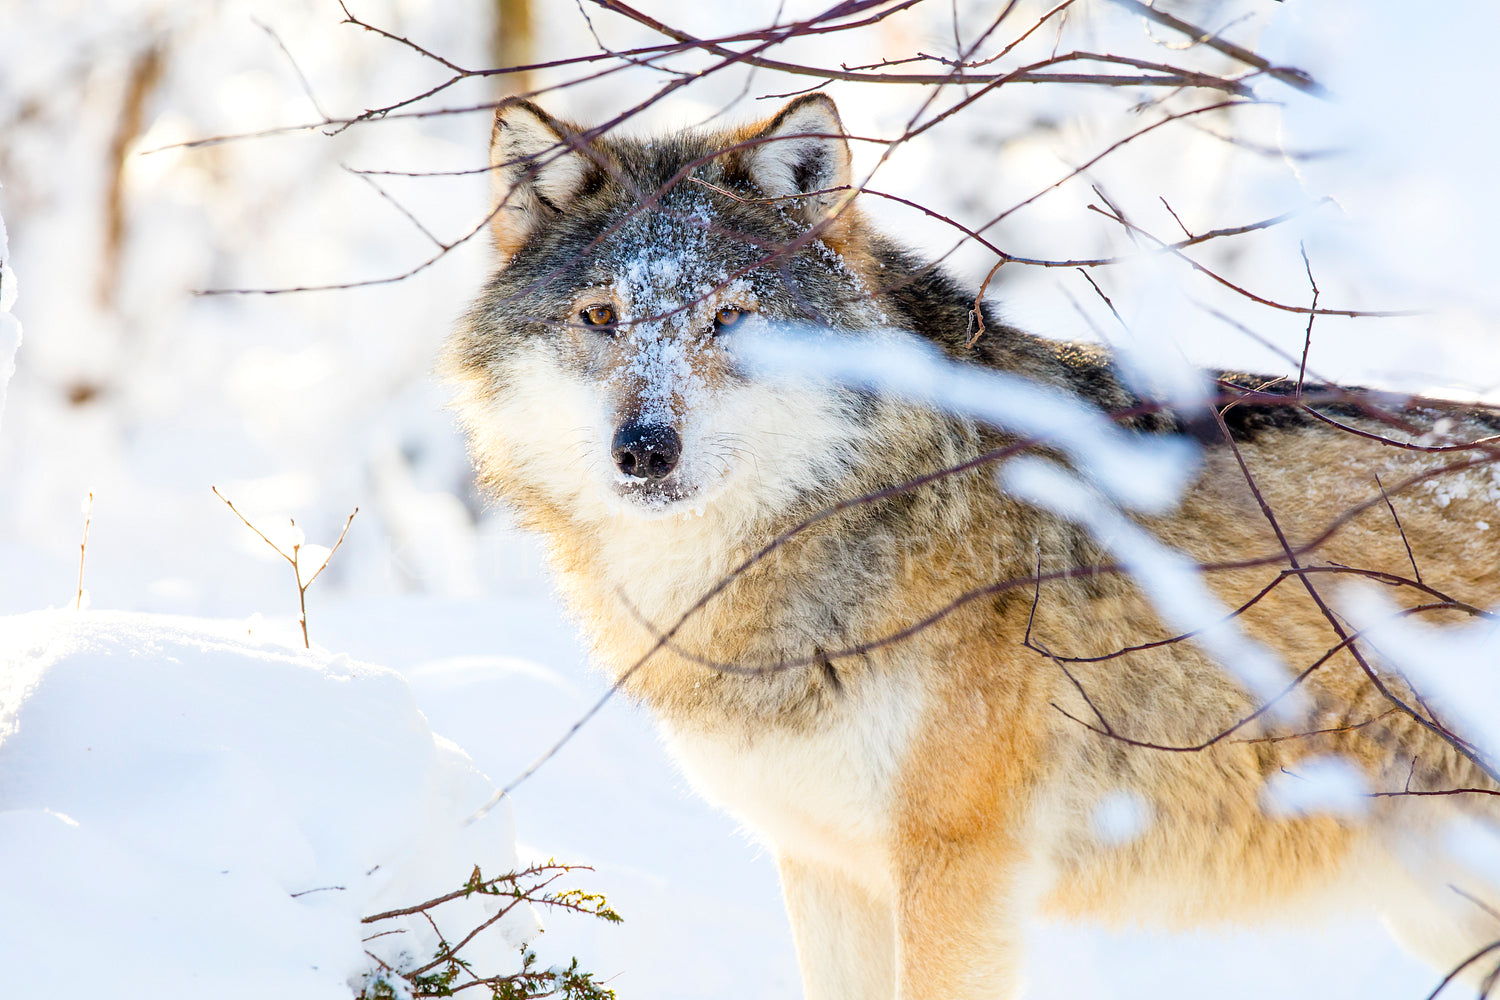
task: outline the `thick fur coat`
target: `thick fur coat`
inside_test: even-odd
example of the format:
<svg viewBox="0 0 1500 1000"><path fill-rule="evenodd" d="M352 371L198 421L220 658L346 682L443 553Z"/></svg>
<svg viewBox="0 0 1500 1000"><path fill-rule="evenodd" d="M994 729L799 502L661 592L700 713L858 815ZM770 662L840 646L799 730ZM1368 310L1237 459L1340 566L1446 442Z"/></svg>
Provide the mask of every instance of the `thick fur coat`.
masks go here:
<svg viewBox="0 0 1500 1000"><path fill-rule="evenodd" d="M1338 609L1355 567L1377 573L1389 597L1432 621L1460 621L1500 601L1500 450L1418 451L1389 441L1442 445L1496 435L1500 422L1484 413L1220 373L1218 411L1182 416L1135 397L1097 350L1031 338L984 311L984 334L969 344L975 296L871 228L850 194L849 155L833 103L811 94L747 129L636 140L592 135L521 101L500 108L493 137L497 268L442 358L483 484L546 542L558 581L603 664L656 713L682 768L702 793L740 816L775 852L810 1000L953 1000L1017 995L1023 923L1033 914L1183 926L1228 919L1286 919L1323 906L1379 908L1400 940L1445 969L1500 936L1500 894L1440 848L1452 821L1495 822L1494 784L1475 753L1424 723L1431 709L1356 638ZM1201 466L1176 509L1136 521L1193 561L1245 632L1303 677L1298 714L1270 710L1190 640L1182 640L1089 533L997 486L995 451L1053 452L967 418L869 390L751 377L735 344L789 324L853 342L865 331L903 331L970 366L1016 374L1111 414L1134 435L1191 437L1202 446ZM1468 792L1370 797L1344 812L1276 810L1269 785L1332 755L1352 763L1368 792Z"/></svg>

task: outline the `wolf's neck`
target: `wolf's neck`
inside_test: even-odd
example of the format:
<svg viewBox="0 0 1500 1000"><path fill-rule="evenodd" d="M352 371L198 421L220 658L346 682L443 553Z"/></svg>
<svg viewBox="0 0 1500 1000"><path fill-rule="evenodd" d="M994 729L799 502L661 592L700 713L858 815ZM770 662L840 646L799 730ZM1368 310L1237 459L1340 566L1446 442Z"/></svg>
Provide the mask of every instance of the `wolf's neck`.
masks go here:
<svg viewBox="0 0 1500 1000"><path fill-rule="evenodd" d="M647 522L624 514L603 525L596 539L599 573L615 595L659 631L670 627L683 613L724 579L736 566L750 556L751 535L714 512L693 513Z"/></svg>

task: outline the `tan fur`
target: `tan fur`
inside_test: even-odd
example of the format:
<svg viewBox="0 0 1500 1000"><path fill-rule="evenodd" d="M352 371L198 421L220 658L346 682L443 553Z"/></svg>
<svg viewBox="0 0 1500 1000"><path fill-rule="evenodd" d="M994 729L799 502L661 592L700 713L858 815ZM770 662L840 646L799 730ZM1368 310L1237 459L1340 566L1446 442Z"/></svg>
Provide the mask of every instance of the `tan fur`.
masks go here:
<svg viewBox="0 0 1500 1000"><path fill-rule="evenodd" d="M1090 663L1069 662L1174 635L1128 577L1107 572L1016 587L971 600L920 629L918 623L994 582L1110 560L1072 527L997 490L990 467L968 471L879 504L856 506L799 529L685 620L679 617L760 547L818 511L784 503L752 466L699 512L648 520L558 481L545 442L526 437L528 369L488 345L481 316L446 361L483 477L547 543L560 585L607 668L655 711L689 779L763 835L776 853L811 1000L956 1000L1015 996L1024 922L1033 914L1183 927L1228 920L1284 920L1324 908L1377 907L1440 967L1500 935L1500 923L1445 888L1449 880L1493 906L1500 895L1436 847L1444 823L1462 814L1493 824L1498 813L1487 795L1371 799L1367 815L1276 815L1266 809L1267 784L1311 758L1336 754L1356 764L1375 791L1497 788L1479 768L1390 704L1346 648L1302 683L1310 708L1293 719L1267 714L1195 753L1136 746L1094 730L1164 747L1194 746L1246 718L1260 703L1189 640ZM1480 607L1500 606L1500 481L1490 464L1401 488L1406 480L1456 458L1416 453L1319 425L1276 427L1206 450L1201 471L1173 513L1140 520L1157 538L1203 565L1265 561L1205 575L1226 608L1246 603L1290 564L1234 453L1234 446L1293 549L1321 536L1346 512L1368 504L1298 562L1305 567L1351 566L1411 577L1414 557L1426 585ZM887 401L860 425L869 463L850 467L833 498L846 499L963 461L1005 440L969 422ZM1300 576L1290 576L1237 618L1243 629L1299 672L1340 641ZM876 290L890 275L854 210L831 244L865 287ZM1146 811L1138 834L1113 843L1093 823L1100 802L1126 793ZM992 355L983 362L1056 382L1048 349L1014 334L1015 356ZM1315 573L1305 577L1337 616L1350 577ZM771 131L780 117L720 138L726 148ZM805 427L791 426L769 438L810 437L821 415L808 407ZM1410 588L1383 588L1407 608L1432 599ZM1375 476L1381 477L1413 553L1410 557ZM1083 368L1094 356L1080 349L1054 355ZM1398 676L1381 676L1400 698L1416 700ZM508 389L495 388L499 365L516 364ZM563 329L548 350L582 350ZM681 323L702 326L711 297ZM713 371L717 348L705 342L701 363ZM676 626L668 647L653 651L664 628ZM605 409L629 408L628 386ZM711 665L756 666L748 676ZM1423 620L1462 621L1448 610Z"/></svg>

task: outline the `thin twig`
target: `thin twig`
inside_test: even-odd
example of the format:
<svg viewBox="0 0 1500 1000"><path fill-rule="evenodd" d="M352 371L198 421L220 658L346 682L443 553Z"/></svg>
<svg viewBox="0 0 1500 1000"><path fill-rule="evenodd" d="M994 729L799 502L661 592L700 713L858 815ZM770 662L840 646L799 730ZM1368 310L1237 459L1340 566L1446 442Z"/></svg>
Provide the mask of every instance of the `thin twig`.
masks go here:
<svg viewBox="0 0 1500 1000"><path fill-rule="evenodd" d="M87 497L85 512L85 521L80 549L77 591L75 610L81 611L84 592L84 572L87 542L90 528L94 493L90 491Z"/></svg>
<svg viewBox="0 0 1500 1000"><path fill-rule="evenodd" d="M977 292L969 316L971 332L965 344L966 348L972 349L983 335L986 329L983 313L983 299L992 280L1002 265L1006 263L1008 258L1002 256L988 271Z"/></svg>
<svg viewBox="0 0 1500 1000"><path fill-rule="evenodd" d="M1395 523L1408 556L1417 581L1421 583L1421 574L1412 549L1400 520L1378 474L1374 473L1374 477Z"/></svg>
<svg viewBox="0 0 1500 1000"><path fill-rule="evenodd" d="M1305 245L1299 241L1299 248L1306 271L1312 290L1312 298L1304 340L1304 345L1300 363L1297 384L1297 395L1301 395L1305 379L1307 362L1310 350L1313 326L1317 313L1317 306L1320 295L1320 291L1311 271L1310 261L1306 252Z"/></svg>
<svg viewBox="0 0 1500 1000"><path fill-rule="evenodd" d="M297 77L304 93L313 107L316 113L326 119L330 117L321 105L316 96L308 79L277 32L266 23L252 16L251 21L267 33L281 51Z"/></svg>
<svg viewBox="0 0 1500 1000"><path fill-rule="evenodd" d="M1103 301L1119 324L1128 331L1128 327L1108 296L1100 287L1086 269L1079 267L1077 272L1083 276L1098 296Z"/></svg>
<svg viewBox="0 0 1500 1000"><path fill-rule="evenodd" d="M298 592L299 608L299 620L305 647L310 649L310 640L308 630L305 597L307 590L328 565L334 554L341 545L359 508L355 507L346 521L336 541L315 571L304 582L300 562L301 542L294 542L289 553L276 544L241 512L215 487L211 487L212 492L221 499L238 518L292 566ZM292 528L296 529L295 520L291 520Z"/></svg>

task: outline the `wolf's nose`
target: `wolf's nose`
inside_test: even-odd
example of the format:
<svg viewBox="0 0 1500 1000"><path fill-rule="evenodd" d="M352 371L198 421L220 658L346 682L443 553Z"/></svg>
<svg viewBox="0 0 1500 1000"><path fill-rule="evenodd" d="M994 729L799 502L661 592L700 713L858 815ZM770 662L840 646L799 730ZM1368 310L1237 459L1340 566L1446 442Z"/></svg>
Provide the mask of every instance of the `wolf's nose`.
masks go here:
<svg viewBox="0 0 1500 1000"><path fill-rule="evenodd" d="M651 480L664 480L675 468L681 455L681 439L673 428L664 424L632 422L623 425L616 431L612 443L612 457L619 470L626 475Z"/></svg>

